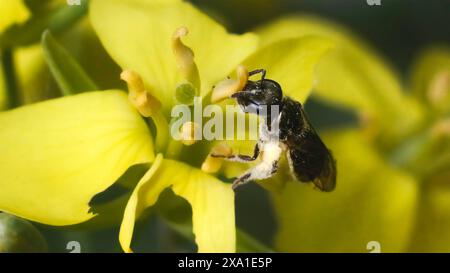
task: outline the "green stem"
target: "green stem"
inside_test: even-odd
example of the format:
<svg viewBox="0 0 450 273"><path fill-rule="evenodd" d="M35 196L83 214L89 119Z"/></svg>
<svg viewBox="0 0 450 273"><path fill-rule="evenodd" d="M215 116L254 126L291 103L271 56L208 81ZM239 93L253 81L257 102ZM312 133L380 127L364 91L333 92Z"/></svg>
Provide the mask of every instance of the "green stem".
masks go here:
<svg viewBox="0 0 450 273"><path fill-rule="evenodd" d="M275 251L257 240L250 235L236 227L236 251L239 253L271 253ZM172 220L163 213L161 213L162 218L173 231L185 238L191 241L195 241L192 231L192 222L177 222Z"/></svg>
<svg viewBox="0 0 450 273"><path fill-rule="evenodd" d="M44 30L48 29L54 33L59 33L71 26L86 14L88 9L88 3L84 1L80 6L72 6L64 5L48 12L43 13L38 16L33 16L26 22L20 25L13 25L0 34L0 48L10 48L31 45L39 41Z"/></svg>
<svg viewBox="0 0 450 273"><path fill-rule="evenodd" d="M158 152L164 152L166 149L170 138L169 131L169 126L166 119L163 115L161 111L159 111L153 115L152 116L153 122L155 123L156 129L156 141L155 139L157 153Z"/></svg>
<svg viewBox="0 0 450 273"><path fill-rule="evenodd" d="M179 156L184 145L183 144L181 141L177 141L172 139L169 143L167 148L166 155L169 158L174 159L178 159Z"/></svg>
<svg viewBox="0 0 450 273"><path fill-rule="evenodd" d="M1 61L2 69L4 76L4 83L6 92L7 100L7 109L14 108L20 105L19 93L17 83L16 73L14 64L13 53L11 49L3 49L1 52Z"/></svg>

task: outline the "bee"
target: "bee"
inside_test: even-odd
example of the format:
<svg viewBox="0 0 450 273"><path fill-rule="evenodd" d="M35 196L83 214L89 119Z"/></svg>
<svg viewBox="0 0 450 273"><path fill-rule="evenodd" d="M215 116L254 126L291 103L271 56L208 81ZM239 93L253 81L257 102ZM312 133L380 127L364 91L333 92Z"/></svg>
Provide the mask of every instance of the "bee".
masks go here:
<svg viewBox="0 0 450 273"><path fill-rule="evenodd" d="M243 112L258 114L262 119L259 128L259 140L255 146L253 155L230 155L212 154L213 157L223 158L230 161L245 162L252 162L262 156L261 162L234 180L232 187L234 189L253 180L262 180L272 176L277 172L280 158L285 152L294 179L301 182L311 182L322 191L329 192L335 189L336 181L336 163L331 153L327 148L310 123L301 103L288 97L284 97L280 84L273 80L265 78L266 70L259 69L249 72L249 76L261 73L261 79L257 81L248 80L243 90L235 93L230 97L236 100Z"/></svg>

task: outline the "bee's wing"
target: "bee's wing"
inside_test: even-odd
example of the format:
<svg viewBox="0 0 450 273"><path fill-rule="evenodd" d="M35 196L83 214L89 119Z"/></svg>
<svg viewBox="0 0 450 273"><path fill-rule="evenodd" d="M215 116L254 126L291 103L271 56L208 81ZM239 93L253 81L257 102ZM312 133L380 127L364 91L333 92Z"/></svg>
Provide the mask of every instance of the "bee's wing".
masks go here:
<svg viewBox="0 0 450 273"><path fill-rule="evenodd" d="M300 136L296 136L293 141L288 142L287 156L291 170L297 179L302 182L311 182L322 191L328 192L334 190L336 183L336 164L329 150L328 150L314 130L307 130Z"/></svg>
<svg viewBox="0 0 450 273"><path fill-rule="evenodd" d="M335 189L336 183L336 163L332 156L330 152L328 150L328 155L326 160L325 161L323 166L322 171L319 176L312 181L316 187L323 191L328 192L332 191Z"/></svg>
<svg viewBox="0 0 450 273"><path fill-rule="evenodd" d="M287 146L287 156L292 172L297 179L302 182L313 182L321 191L331 191L335 188L336 180L336 164L331 154L314 129L309 120L301 104L300 103L285 97L283 109L284 116L280 123L280 134L282 138Z"/></svg>

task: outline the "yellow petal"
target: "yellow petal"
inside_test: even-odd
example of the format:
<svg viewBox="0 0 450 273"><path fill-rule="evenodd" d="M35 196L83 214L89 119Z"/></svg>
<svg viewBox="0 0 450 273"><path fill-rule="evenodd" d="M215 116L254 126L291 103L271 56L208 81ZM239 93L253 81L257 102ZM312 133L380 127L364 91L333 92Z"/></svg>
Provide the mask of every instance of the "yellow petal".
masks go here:
<svg viewBox="0 0 450 273"><path fill-rule="evenodd" d="M184 165L184 173L172 178L175 181L179 181L173 184L173 189L176 194L186 199L191 205L193 213L193 230L198 248L198 252L235 252L236 239L235 230L234 197L234 192L229 185L223 183L217 179L202 172ZM181 183L183 177L190 177Z"/></svg>
<svg viewBox="0 0 450 273"><path fill-rule="evenodd" d="M27 20L31 14L25 5L23 0L0 0L0 7L1 5L0 14L0 33L10 26L17 23L18 24L23 22Z"/></svg>
<svg viewBox="0 0 450 273"><path fill-rule="evenodd" d="M421 193L421 201L418 210L418 217L415 231L411 237L411 243L409 251L416 252L450 252L450 189L448 185L448 182L450 178L450 173L447 171L443 174L427 180Z"/></svg>
<svg viewBox="0 0 450 273"><path fill-rule="evenodd" d="M442 112L448 112L450 104L450 49L442 47L433 47L426 50L418 57L411 73L411 84L412 92L418 97L420 101L430 105Z"/></svg>
<svg viewBox="0 0 450 273"><path fill-rule="evenodd" d="M188 3L176 0L169 1L103 0L93 0L90 7L90 15L93 25L103 44L115 61L124 69L132 69L141 75L148 89L155 91L154 95L167 107L175 102L175 89L181 83L183 78L179 71L171 45L173 32L180 27L186 27L190 34L183 38L183 43L193 50L200 75L202 86L201 95L211 91L213 85L224 78L235 69L238 64L255 50L258 42L257 37L251 34L239 35L228 34L224 28ZM206 34L208 39L204 40Z"/></svg>
<svg viewBox="0 0 450 273"><path fill-rule="evenodd" d="M168 185L163 183L157 184L150 183L152 177L161 165L163 158L161 154L158 154L155 159L151 167L141 179L135 188L127 204L121 226L119 236L119 240L123 250L127 253L132 252L131 247L131 243L135 222L145 208L155 203L159 195Z"/></svg>
<svg viewBox="0 0 450 273"><path fill-rule="evenodd" d="M0 113L0 120L0 196L0 209L34 221L52 225L68 225L82 222L94 217L89 211L89 201L95 194L104 190L117 180L131 165L151 161L154 157L151 137L145 123L137 112L129 103L127 95L121 91L92 92L48 101Z"/></svg>
<svg viewBox="0 0 450 273"><path fill-rule="evenodd" d="M154 204L162 191L171 185L174 192L188 201L192 208L193 216L193 230L198 248L198 252L235 252L236 237L235 232L234 197L234 193L230 185L225 184L216 178L204 173L198 169L177 161L165 159L161 162L155 161L154 165L159 164L154 168L152 167L139 183L135 190L127 206L121 228L120 240L122 247L125 251L130 251L130 243L135 219L143 209Z"/></svg>
<svg viewBox="0 0 450 273"><path fill-rule="evenodd" d="M315 190L308 184L293 181L286 183L285 188L282 193L273 195L279 220L279 232L276 240L279 251L296 252L368 252L367 245L370 241L378 241L381 245L381 252L401 252L406 250L415 222L415 211L418 198L418 183L409 175L386 164L373 148L368 145L358 132L331 133L325 138L325 142L333 152L337 162L337 185L335 191L326 193Z"/></svg>
<svg viewBox="0 0 450 273"><path fill-rule="evenodd" d="M260 49L245 61L244 64L249 71L262 68L267 70L267 77L276 81L281 84L284 94L288 95L299 101L304 102L309 94L313 86L315 77L315 66L333 44L325 39L314 37L305 37L303 38L297 38L278 41Z"/></svg>

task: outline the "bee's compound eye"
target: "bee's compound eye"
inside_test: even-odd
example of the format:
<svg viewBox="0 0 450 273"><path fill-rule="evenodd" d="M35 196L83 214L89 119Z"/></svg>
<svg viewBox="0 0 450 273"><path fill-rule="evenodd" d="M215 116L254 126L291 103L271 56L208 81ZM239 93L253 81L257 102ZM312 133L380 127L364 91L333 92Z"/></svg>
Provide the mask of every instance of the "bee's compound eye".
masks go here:
<svg viewBox="0 0 450 273"><path fill-rule="evenodd" d="M280 85L278 82L271 80L264 80L263 87L264 91L271 94L272 97L277 98L281 100L282 96L282 90Z"/></svg>

